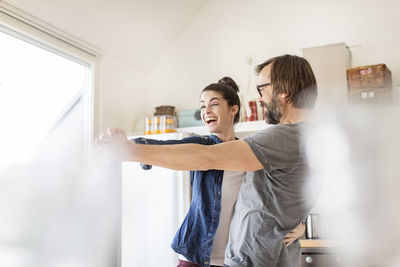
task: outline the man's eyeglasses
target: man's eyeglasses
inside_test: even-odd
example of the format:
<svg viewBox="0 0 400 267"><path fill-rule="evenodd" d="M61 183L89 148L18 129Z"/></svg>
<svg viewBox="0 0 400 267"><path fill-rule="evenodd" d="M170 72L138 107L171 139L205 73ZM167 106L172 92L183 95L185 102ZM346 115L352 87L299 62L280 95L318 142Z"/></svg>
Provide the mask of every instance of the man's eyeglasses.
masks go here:
<svg viewBox="0 0 400 267"><path fill-rule="evenodd" d="M266 84L257 85L256 87L258 92L260 96L261 97L262 97L261 90L262 87L265 87L271 84L272 83L264 83Z"/></svg>

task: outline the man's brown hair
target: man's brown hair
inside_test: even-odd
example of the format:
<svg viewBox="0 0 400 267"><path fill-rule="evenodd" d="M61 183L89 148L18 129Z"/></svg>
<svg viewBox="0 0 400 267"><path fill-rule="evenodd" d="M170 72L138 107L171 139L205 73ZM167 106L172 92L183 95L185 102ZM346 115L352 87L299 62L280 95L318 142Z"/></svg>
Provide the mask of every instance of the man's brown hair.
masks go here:
<svg viewBox="0 0 400 267"><path fill-rule="evenodd" d="M315 105L316 99L318 94L317 89L317 83L311 67L308 61L304 58L293 55L286 55L288 54L272 58L256 66L256 73L259 74L264 67L271 64L271 83L273 87L273 94L276 95L280 93L286 94L288 103L292 103L297 108L302 108L313 109Z"/></svg>

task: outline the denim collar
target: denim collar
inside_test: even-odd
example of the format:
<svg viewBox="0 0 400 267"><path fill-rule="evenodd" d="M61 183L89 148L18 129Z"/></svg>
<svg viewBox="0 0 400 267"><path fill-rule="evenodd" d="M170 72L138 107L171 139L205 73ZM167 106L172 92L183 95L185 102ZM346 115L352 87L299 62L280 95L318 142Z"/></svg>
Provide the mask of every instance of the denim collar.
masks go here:
<svg viewBox="0 0 400 267"><path fill-rule="evenodd" d="M212 142L216 143L220 143L224 142L220 140L216 135L210 134L210 135L209 137ZM239 140L236 136L235 139L235 140Z"/></svg>
<svg viewBox="0 0 400 267"><path fill-rule="evenodd" d="M222 142L216 135L210 134L209 139L214 143L222 143Z"/></svg>

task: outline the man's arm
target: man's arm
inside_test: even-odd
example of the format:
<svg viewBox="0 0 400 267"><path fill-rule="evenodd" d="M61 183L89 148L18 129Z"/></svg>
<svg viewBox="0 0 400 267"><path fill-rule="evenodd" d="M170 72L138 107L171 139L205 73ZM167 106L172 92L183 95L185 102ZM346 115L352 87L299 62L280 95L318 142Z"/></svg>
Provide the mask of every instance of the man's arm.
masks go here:
<svg viewBox="0 0 400 267"><path fill-rule="evenodd" d="M207 170L211 169L245 171L254 171L264 168L252 151L248 144L244 140L233 141L212 145L185 144L164 146L156 145L140 145L126 139L126 135L124 131L116 128L109 128L107 134L99 138L96 142L100 150L112 150L120 153L119 155L123 161L133 161L179 170Z"/></svg>
<svg viewBox="0 0 400 267"><path fill-rule="evenodd" d="M252 151L247 143L242 140L237 140L209 146L194 144L185 144L164 146L152 145L139 145L131 143L131 154L128 160L142 162L148 164L179 170L207 170L211 169L245 171L252 171L264 168L263 167Z"/></svg>

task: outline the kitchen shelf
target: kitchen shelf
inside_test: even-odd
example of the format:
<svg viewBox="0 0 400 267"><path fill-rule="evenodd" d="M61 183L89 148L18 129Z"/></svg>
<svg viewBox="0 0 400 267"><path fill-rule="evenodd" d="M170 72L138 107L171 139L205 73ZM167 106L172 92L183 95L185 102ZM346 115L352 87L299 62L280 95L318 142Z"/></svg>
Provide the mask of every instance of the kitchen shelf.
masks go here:
<svg viewBox="0 0 400 267"><path fill-rule="evenodd" d="M241 122L238 123L234 126L236 137L241 138L252 134L260 130L267 128L268 126L264 120L257 120L259 121ZM186 132L198 135L208 135L209 133L208 128L205 126L196 126L194 127L177 128L178 133L179 132Z"/></svg>
<svg viewBox="0 0 400 267"><path fill-rule="evenodd" d="M248 136L268 127L265 121L261 120L257 120L259 121L241 122L234 125L235 135L238 138L242 138ZM176 128L177 132L181 132L188 133L191 135L209 135L208 127L204 126L195 126L193 127ZM146 135L142 132L128 132L127 134L129 138L137 137L141 136L149 138L158 138L154 135ZM171 138L174 138L174 133L164 133L165 136L171 135Z"/></svg>

